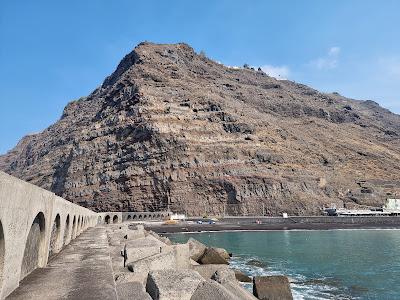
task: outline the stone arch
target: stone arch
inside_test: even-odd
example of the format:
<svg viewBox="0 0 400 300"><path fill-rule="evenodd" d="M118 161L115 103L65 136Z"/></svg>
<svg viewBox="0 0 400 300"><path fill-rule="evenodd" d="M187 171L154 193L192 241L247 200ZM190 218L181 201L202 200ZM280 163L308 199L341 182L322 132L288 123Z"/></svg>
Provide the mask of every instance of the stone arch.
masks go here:
<svg viewBox="0 0 400 300"><path fill-rule="evenodd" d="M114 214L112 222L114 223L118 223L118 217L119 216L115 215Z"/></svg>
<svg viewBox="0 0 400 300"><path fill-rule="evenodd" d="M105 218L105 224L110 224L110 219L111 219L110 215L106 215Z"/></svg>
<svg viewBox="0 0 400 300"><path fill-rule="evenodd" d="M4 232L1 220L0 221L0 290L1 292L3 277L4 261L5 257L5 243Z"/></svg>
<svg viewBox="0 0 400 300"><path fill-rule="evenodd" d="M82 216L81 218L81 216L78 216L77 229L77 235L78 237L81 231Z"/></svg>
<svg viewBox="0 0 400 300"><path fill-rule="evenodd" d="M64 233L64 245L67 245L68 241L69 243L70 235L70 218L69 214L68 214L66 219Z"/></svg>
<svg viewBox="0 0 400 300"><path fill-rule="evenodd" d="M158 220L161 216L160 214L157 214L157 215Z"/></svg>
<svg viewBox="0 0 400 300"><path fill-rule="evenodd" d="M31 272L38 267L42 266L44 258L43 256L45 239L45 218L43 213L39 212L34 219L30 228L25 245L23 260L21 266L20 279L22 279Z"/></svg>
<svg viewBox="0 0 400 300"><path fill-rule="evenodd" d="M72 225L72 231L71 240L75 238L76 236L76 230L77 226L76 226L77 224L76 217L74 214Z"/></svg>
<svg viewBox="0 0 400 300"><path fill-rule="evenodd" d="M60 216L61 215L57 214L54 220L51 232L50 242L49 249L49 257L50 257L59 251L59 244L61 236L61 225Z"/></svg>
<svg viewBox="0 0 400 300"><path fill-rule="evenodd" d="M103 217L99 216L98 215L97 224L102 224L102 218Z"/></svg>
<svg viewBox="0 0 400 300"><path fill-rule="evenodd" d="M142 219L142 215L139 215L138 219Z"/></svg>
<svg viewBox="0 0 400 300"><path fill-rule="evenodd" d="M135 213L132 218L132 219L136 219L137 215Z"/></svg>
<svg viewBox="0 0 400 300"><path fill-rule="evenodd" d="M132 215L128 215L127 220L131 220L132 219Z"/></svg>
<svg viewBox="0 0 400 300"><path fill-rule="evenodd" d="M146 219L147 217L147 215L145 213L143 216L143 219Z"/></svg>

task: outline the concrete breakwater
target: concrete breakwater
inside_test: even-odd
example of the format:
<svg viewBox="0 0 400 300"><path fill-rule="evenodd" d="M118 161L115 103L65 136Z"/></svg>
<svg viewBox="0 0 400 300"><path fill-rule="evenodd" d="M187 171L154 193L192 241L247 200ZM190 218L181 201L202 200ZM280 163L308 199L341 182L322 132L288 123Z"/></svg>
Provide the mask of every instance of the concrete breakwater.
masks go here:
<svg viewBox="0 0 400 300"><path fill-rule="evenodd" d="M20 286L21 282L36 270L45 268L52 259L62 253L66 257L70 252L78 257L88 257L84 249L91 249L91 242L84 242L79 251L75 253L73 242L89 229L102 224L119 223L132 220L154 220L167 218L171 212L115 212L97 213L66 200L48 191L18 179L0 171L0 299L6 298ZM96 236L88 236L92 241L96 241ZM91 253L95 258L97 253ZM67 258L67 265L71 265ZM108 245L104 251L108 251ZM37 290L42 289L38 285Z"/></svg>
<svg viewBox="0 0 400 300"><path fill-rule="evenodd" d="M253 281L247 276L228 267L230 255L225 249L208 247L193 239L184 244L173 244L168 238L160 236L154 232L144 230L143 225L131 226L124 224L119 224L106 227L110 249L112 264L118 299L153 299L172 300L176 299L185 300L195 299L211 300L218 299L223 300L258 299L240 285L239 280L246 281ZM254 293L263 299L262 295L274 295L279 298L270 299L292 299L289 282L285 276L271 278L255 278Z"/></svg>
<svg viewBox="0 0 400 300"><path fill-rule="evenodd" d="M4 173L0 171L0 299L5 298L18 286L21 280L31 273L34 269L45 266L50 258L57 253L88 228L97 225L97 214L92 211L74 204L59 197L52 193Z"/></svg>

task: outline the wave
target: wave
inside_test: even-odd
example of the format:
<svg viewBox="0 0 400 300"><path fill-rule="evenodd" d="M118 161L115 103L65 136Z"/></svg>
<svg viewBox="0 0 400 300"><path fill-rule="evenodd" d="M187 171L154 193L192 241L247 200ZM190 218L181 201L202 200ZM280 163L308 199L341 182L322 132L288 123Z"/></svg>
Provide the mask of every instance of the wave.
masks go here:
<svg viewBox="0 0 400 300"><path fill-rule="evenodd" d="M281 271L273 267L275 266L264 266L250 265L251 262L258 261L262 263L262 258L251 256L246 257L240 256L236 256L231 259L230 267L237 269L250 276L262 276L285 275L289 277L292 292L294 300L317 299L336 299L340 300L357 299L356 297L347 294L336 280L331 278L308 278L301 274L298 274L289 270L286 270L285 274ZM243 286L247 289L252 292L252 283L243 283Z"/></svg>

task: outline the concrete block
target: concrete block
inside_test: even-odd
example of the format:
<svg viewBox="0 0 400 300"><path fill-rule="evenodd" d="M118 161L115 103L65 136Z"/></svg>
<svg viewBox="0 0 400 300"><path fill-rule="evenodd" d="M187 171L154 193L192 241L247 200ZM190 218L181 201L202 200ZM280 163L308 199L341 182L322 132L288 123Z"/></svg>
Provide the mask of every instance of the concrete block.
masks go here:
<svg viewBox="0 0 400 300"><path fill-rule="evenodd" d="M173 251L169 251L169 252L153 255L128 264L128 268L131 272L140 273L147 273L150 271L160 270L167 269L172 269L176 268L175 257Z"/></svg>
<svg viewBox="0 0 400 300"><path fill-rule="evenodd" d="M200 259L199 262L202 264L229 264L229 262L224 258L213 248L207 248L203 255Z"/></svg>
<svg viewBox="0 0 400 300"><path fill-rule="evenodd" d="M232 255L228 253L228 251L226 249L222 248L213 248L216 252L220 254L224 259L228 260L230 259Z"/></svg>
<svg viewBox="0 0 400 300"><path fill-rule="evenodd" d="M229 269L221 269L216 271L213 275L211 279L216 281L219 283L223 284L223 283L231 281L236 283L237 282L236 278L235 273L233 270L228 268Z"/></svg>
<svg viewBox="0 0 400 300"><path fill-rule="evenodd" d="M241 286L239 282L235 281L224 281L222 284L223 286L233 294L240 299L245 300L256 300L258 299L254 296L247 290Z"/></svg>
<svg viewBox="0 0 400 300"><path fill-rule="evenodd" d="M148 234L151 235L160 241L166 244L167 245L172 245L172 243L170 239L166 237L163 237L153 231L149 230L151 231L148 231Z"/></svg>
<svg viewBox="0 0 400 300"><path fill-rule="evenodd" d="M160 247L156 246L154 247L144 247L132 248L127 248L127 264L130 263L135 262L142 259L158 254L162 252L169 252L160 250Z"/></svg>
<svg viewBox="0 0 400 300"><path fill-rule="evenodd" d="M285 276L257 276L253 278L253 293L258 299L263 300L292 300L293 298L288 278Z"/></svg>
<svg viewBox="0 0 400 300"><path fill-rule="evenodd" d="M226 289L225 287L218 283L212 280L208 280L199 284L197 288L193 294L191 298L191 300L240 300L240 298L239 298Z"/></svg>
<svg viewBox="0 0 400 300"><path fill-rule="evenodd" d="M190 258L198 262L203 255L207 248L205 245L198 241L192 238L190 238L187 243L189 246L190 254Z"/></svg>
<svg viewBox="0 0 400 300"><path fill-rule="evenodd" d="M154 270L159 270L167 268L172 269L190 269L191 265L189 259L189 249L187 244L177 244L179 245L167 246L163 247L160 253L143 258L136 261L128 264L128 268L130 271L138 273L143 272L148 272Z"/></svg>
<svg viewBox="0 0 400 300"><path fill-rule="evenodd" d="M190 256L189 245L185 244L178 244L172 246L174 255L175 256L176 266L177 269L190 269L191 267L190 260Z"/></svg>
<svg viewBox="0 0 400 300"><path fill-rule="evenodd" d="M229 266L224 264L220 265L215 264L213 265L204 265L192 266L192 268L193 270L198 272L204 279L211 279L215 273L219 270L228 270L229 268Z"/></svg>
<svg viewBox="0 0 400 300"><path fill-rule="evenodd" d="M234 269L235 274L236 278L239 282L248 282L246 283L252 282L252 278L248 276L239 270Z"/></svg>
<svg viewBox="0 0 400 300"><path fill-rule="evenodd" d="M192 266L196 266L201 265L199 263L190 258L190 263Z"/></svg>
<svg viewBox="0 0 400 300"><path fill-rule="evenodd" d="M152 300L151 296L145 291L144 287L141 283L137 282L128 282L121 284L117 284L116 288L118 297L119 300L130 300L134 299L147 300Z"/></svg>
<svg viewBox="0 0 400 300"><path fill-rule="evenodd" d="M159 271L153 271L149 273L146 286L146 290L151 296L153 300L190 300L193 294L197 288L200 283L205 280L196 272L191 270L161 270Z"/></svg>

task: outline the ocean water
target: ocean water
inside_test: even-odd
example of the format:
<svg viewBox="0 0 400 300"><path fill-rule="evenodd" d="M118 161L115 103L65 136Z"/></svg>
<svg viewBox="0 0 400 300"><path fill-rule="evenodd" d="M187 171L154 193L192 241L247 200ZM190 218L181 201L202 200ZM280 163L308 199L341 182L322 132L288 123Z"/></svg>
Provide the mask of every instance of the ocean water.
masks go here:
<svg viewBox="0 0 400 300"><path fill-rule="evenodd" d="M175 242L186 242L191 236L210 246L222 247L233 253L231 265L250 275L270 275L283 274L289 277L295 299L400 299L400 230L337 230L317 231L282 231L193 233L175 234L168 236ZM251 290L251 285L245 286Z"/></svg>

